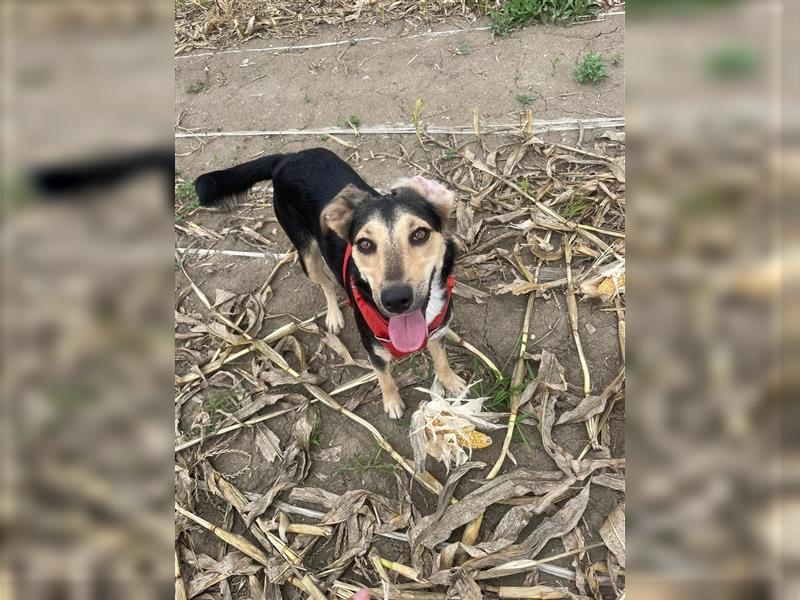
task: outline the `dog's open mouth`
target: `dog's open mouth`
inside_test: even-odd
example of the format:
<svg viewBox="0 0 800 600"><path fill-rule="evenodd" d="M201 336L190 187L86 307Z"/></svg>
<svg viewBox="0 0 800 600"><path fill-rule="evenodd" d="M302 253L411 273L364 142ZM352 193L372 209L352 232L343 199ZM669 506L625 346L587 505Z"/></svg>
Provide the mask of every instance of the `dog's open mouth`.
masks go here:
<svg viewBox="0 0 800 600"><path fill-rule="evenodd" d="M425 317L422 309L417 309L411 312L401 315L390 317L388 329L390 341L395 348L401 352L412 352L420 348L423 344L427 335L427 326Z"/></svg>

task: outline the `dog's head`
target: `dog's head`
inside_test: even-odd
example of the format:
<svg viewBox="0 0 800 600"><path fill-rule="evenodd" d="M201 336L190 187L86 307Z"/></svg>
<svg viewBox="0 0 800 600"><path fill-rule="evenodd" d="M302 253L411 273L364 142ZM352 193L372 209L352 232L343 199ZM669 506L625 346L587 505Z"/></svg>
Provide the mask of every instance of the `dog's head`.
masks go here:
<svg viewBox="0 0 800 600"><path fill-rule="evenodd" d="M440 274L447 246L446 223L455 206L455 194L437 182L418 176L398 181L388 194L376 197L351 185L344 188L333 201L326 206L321 215L322 227L334 231L353 246L352 257L358 269L371 287L375 305L388 317L424 313L435 278Z"/></svg>

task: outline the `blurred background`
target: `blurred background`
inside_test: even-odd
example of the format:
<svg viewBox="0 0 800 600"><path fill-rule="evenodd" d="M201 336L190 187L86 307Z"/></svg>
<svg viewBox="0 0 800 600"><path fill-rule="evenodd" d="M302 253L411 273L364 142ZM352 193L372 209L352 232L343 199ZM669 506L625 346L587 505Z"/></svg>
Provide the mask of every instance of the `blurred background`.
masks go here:
<svg viewBox="0 0 800 600"><path fill-rule="evenodd" d="M733 1L640 1L627 3L626 51L629 213L627 452L628 458L628 592L632 598L800 598L800 406L798 402L798 124L798 12L794 3ZM173 593L172 267L174 4L170 2L7 2L3 4L3 371L0 508L3 547L0 580L0 598L53 598L170 597Z"/></svg>
<svg viewBox="0 0 800 600"><path fill-rule="evenodd" d="M172 9L169 3L127 2L3 2L3 84L3 337L2 452L0 525L3 543L1 599L155 598L173 595L172 345L172 221L173 142Z"/></svg>

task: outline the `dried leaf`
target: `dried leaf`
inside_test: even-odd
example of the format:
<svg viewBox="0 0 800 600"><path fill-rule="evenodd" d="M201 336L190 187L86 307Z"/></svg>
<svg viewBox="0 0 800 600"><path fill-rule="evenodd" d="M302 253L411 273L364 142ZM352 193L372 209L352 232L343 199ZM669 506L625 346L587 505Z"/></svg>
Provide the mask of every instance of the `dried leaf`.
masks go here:
<svg viewBox="0 0 800 600"><path fill-rule="evenodd" d="M330 332L326 331L323 336L323 343L333 350L344 362L346 365L355 366L368 370L371 370L372 368L369 362L362 359L354 359L345 345L338 336Z"/></svg>
<svg viewBox="0 0 800 600"><path fill-rule="evenodd" d="M587 396L576 407L566 412L562 413L555 424L558 425L575 422L583 422L596 415L602 413L605 408L607 398L600 396Z"/></svg>
<svg viewBox="0 0 800 600"><path fill-rule="evenodd" d="M280 445L280 440L277 435L265 426L261 424L255 427L255 443L256 447L267 462L271 463L276 459L282 456Z"/></svg>
<svg viewBox="0 0 800 600"><path fill-rule="evenodd" d="M212 305L215 308L219 307L219 306L236 298L237 294L226 290L216 289L215 292L215 299Z"/></svg>
<svg viewBox="0 0 800 600"><path fill-rule="evenodd" d="M494 566L513 560L525 557L536 557L548 541L556 537L561 537L576 527L587 506L591 485L587 484L578 495L570 500L553 516L545 518L534 530L529 536L519 543L508 547L494 554L480 558L474 558L467 561L461 566L465 568L476 569Z"/></svg>
<svg viewBox="0 0 800 600"><path fill-rule="evenodd" d="M262 568L252 559L238 550L229 553L222 560L217 561L206 555L198 555L195 559L190 552L185 552L184 561L196 567L200 572L194 576L188 585L187 596L191 598L234 575L253 575Z"/></svg>
<svg viewBox="0 0 800 600"><path fill-rule="evenodd" d="M624 502L617 505L612 511L600 529L600 535L603 540L610 551L614 553L620 565L625 568L625 504Z"/></svg>
<svg viewBox="0 0 800 600"><path fill-rule="evenodd" d="M468 572L461 569L457 571L457 576L447 591L446 600L483 600L483 595L479 586Z"/></svg>
<svg viewBox="0 0 800 600"><path fill-rule="evenodd" d="M625 157L619 157L610 161L609 163L612 172L615 178L620 182L625 184Z"/></svg>
<svg viewBox="0 0 800 600"><path fill-rule="evenodd" d="M309 408L307 408L295 424L292 434L292 441L286 449L276 468L277 476L267 493L249 502L242 510L245 523L248 528L257 517L264 513L278 494L285 490L290 489L306 477L309 467L308 453L309 449L309 440L313 423L316 419L316 411Z"/></svg>
<svg viewBox="0 0 800 600"><path fill-rule="evenodd" d="M485 511L488 506L512 497L533 493L541 496L553 487L553 481L543 481L537 472L524 469L517 469L487 482L455 504L445 506L432 515L423 518L410 529L409 534L412 556L412 565L419 570L423 568L422 557L426 550L433 549L437 544L446 540L456 528L466 524ZM450 485L451 478L447 481ZM454 474L459 473L458 469Z"/></svg>
<svg viewBox="0 0 800 600"><path fill-rule="evenodd" d="M625 493L625 481L624 477L617 475L604 473L604 474L595 475L593 478L593 483L599 485Z"/></svg>

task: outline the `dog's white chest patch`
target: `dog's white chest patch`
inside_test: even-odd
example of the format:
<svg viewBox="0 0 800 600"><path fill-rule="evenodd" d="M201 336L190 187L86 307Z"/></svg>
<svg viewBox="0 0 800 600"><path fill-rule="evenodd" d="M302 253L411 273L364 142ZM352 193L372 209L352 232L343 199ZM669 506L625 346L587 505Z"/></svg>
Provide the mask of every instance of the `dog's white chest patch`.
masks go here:
<svg viewBox="0 0 800 600"><path fill-rule="evenodd" d="M437 286L437 287L432 288L429 301L426 310L425 318L426 320L426 324L430 324L443 309L444 309L446 300L446 290L443 288Z"/></svg>

